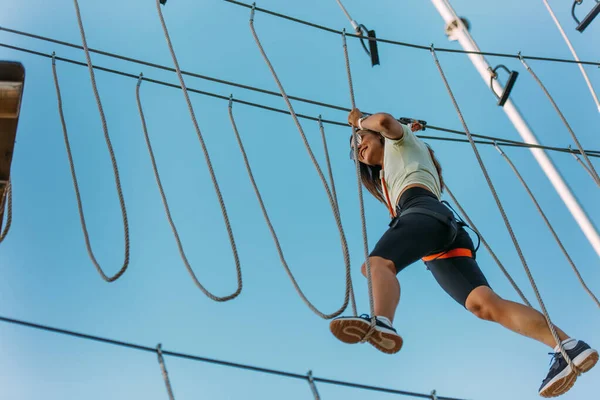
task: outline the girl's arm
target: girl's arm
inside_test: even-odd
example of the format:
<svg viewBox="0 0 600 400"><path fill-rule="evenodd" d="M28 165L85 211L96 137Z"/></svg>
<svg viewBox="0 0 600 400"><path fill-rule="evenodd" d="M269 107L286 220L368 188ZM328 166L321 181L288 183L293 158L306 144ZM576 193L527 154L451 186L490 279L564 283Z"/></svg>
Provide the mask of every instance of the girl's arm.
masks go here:
<svg viewBox="0 0 600 400"><path fill-rule="evenodd" d="M348 123L354 127L379 132L387 138L393 140L398 140L403 138L404 132L402 125L391 115L387 113L378 113L365 117L362 114L359 109L353 109L348 118Z"/></svg>

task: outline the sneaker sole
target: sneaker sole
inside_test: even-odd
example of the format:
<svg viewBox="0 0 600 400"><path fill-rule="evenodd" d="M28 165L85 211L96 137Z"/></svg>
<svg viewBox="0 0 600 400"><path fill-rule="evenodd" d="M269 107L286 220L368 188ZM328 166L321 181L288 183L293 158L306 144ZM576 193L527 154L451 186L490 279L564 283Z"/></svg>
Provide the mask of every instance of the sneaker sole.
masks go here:
<svg viewBox="0 0 600 400"><path fill-rule="evenodd" d="M359 343L366 334L370 327L369 323L359 318L354 319L350 319L334 320L330 322L330 330L336 338L345 343L352 344Z"/></svg>
<svg viewBox="0 0 600 400"><path fill-rule="evenodd" d="M402 347L403 343L403 339L397 334L392 332L388 333L384 331L376 331L369 340L369 343L379 350L385 353L389 354L393 354L399 352Z"/></svg>
<svg viewBox="0 0 600 400"><path fill-rule="evenodd" d="M359 343L370 329L370 323L362 319L357 318L355 319L332 320L330 324L330 329L333 335L342 342L349 344ZM389 354L397 353L402 347L403 343L403 339L398 335L392 331L386 331L380 328L373 333L368 342L380 351Z"/></svg>
<svg viewBox="0 0 600 400"><path fill-rule="evenodd" d="M577 375L573 373L570 367L567 367L563 373L558 375L553 382L540 392L540 396L548 398L560 396L570 390L577 380ZM586 373L595 366L599 359L599 355L597 351L590 349L588 349L576 357L573 361L577 367L581 370L582 373Z"/></svg>

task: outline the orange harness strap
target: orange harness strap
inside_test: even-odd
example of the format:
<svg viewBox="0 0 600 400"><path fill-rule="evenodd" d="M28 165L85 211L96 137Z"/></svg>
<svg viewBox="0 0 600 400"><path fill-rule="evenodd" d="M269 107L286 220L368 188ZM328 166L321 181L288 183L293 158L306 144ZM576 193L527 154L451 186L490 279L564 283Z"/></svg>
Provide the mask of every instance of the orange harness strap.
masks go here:
<svg viewBox="0 0 600 400"><path fill-rule="evenodd" d="M427 256L422 258L423 262L432 261L438 259L444 259L458 257L468 257L473 258L473 254L470 249L462 248L457 248L448 251Z"/></svg>

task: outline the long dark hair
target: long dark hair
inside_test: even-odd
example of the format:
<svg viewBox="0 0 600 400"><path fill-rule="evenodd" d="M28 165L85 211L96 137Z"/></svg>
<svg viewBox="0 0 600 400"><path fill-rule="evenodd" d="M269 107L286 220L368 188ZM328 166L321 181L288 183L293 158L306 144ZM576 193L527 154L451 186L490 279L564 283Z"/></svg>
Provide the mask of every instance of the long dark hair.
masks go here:
<svg viewBox="0 0 600 400"><path fill-rule="evenodd" d="M386 202L381 184L380 175L382 168L379 166L372 166L359 162L360 176L363 186L378 200L383 203L387 203ZM438 174L440 182L440 188L443 192L445 186L442 174L442 167L435 155L434 150L427 144L426 144L432 160ZM384 137L377 132L369 131L365 131L378 135L383 146L384 143ZM351 137L350 139L352 144L353 137Z"/></svg>

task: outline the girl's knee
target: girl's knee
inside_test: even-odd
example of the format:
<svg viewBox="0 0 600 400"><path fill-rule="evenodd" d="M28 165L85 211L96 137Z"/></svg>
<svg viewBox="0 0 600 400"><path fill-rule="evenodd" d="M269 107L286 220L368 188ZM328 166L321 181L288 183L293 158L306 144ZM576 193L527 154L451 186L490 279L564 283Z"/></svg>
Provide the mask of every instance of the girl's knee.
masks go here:
<svg viewBox="0 0 600 400"><path fill-rule="evenodd" d="M396 272L396 268L394 262L390 260L385 259L381 257L370 257L369 262L371 270L371 274L387 273L392 272L395 276ZM363 276L367 277L367 272L366 263L361 266L361 272Z"/></svg>
<svg viewBox="0 0 600 400"><path fill-rule="evenodd" d="M481 319L489 321L498 321L502 299L487 286L482 286L473 290L469 295L465 304L465 307L476 316Z"/></svg>

